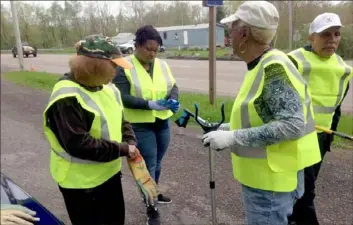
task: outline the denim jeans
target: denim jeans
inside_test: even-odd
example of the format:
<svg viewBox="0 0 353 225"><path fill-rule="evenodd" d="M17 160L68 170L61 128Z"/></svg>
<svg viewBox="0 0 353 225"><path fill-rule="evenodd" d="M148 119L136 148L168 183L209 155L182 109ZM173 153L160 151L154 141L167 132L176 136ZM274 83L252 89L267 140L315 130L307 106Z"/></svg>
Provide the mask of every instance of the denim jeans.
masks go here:
<svg viewBox="0 0 353 225"><path fill-rule="evenodd" d="M294 202L298 199L303 195L304 191L304 171L302 170L298 172L298 182L297 189L291 192L278 192L268 191L257 189L242 185L243 198L244 204L245 216L247 220L247 225L287 225L288 221L287 217L292 214Z"/></svg>
<svg viewBox="0 0 353 225"><path fill-rule="evenodd" d="M161 172L161 168L162 160L168 148L170 140L170 129L169 120L162 121L160 120L154 124L144 125L140 125L132 124L133 129L135 133L137 140L137 146L146 163L147 168L151 176L155 181L158 184Z"/></svg>

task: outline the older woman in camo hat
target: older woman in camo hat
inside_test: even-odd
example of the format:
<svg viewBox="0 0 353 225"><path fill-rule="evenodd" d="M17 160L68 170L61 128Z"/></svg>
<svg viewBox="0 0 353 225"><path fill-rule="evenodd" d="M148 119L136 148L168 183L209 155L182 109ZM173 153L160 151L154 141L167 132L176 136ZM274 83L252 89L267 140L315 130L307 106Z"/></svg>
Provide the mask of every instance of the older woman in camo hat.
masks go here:
<svg viewBox="0 0 353 225"><path fill-rule="evenodd" d="M136 139L130 124L124 120L122 104L119 89L109 83L115 75L115 69L118 65L129 69L131 65L122 57L118 48L105 37L101 36L88 36L76 44L77 54L70 61L70 72L61 77L55 85L44 113L44 131L51 148L50 167L51 175L58 185L63 197L72 224L125 224L125 209L121 178L122 157L135 158L139 153L136 144Z"/></svg>

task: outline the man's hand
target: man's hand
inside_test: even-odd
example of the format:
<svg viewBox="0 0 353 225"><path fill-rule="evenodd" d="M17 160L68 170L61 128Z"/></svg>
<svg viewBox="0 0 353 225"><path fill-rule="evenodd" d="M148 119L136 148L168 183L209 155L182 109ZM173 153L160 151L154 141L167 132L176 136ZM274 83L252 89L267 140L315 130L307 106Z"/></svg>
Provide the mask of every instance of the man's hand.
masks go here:
<svg viewBox="0 0 353 225"><path fill-rule="evenodd" d="M225 131L220 130L216 131L213 131L203 135L202 139L204 146L208 146L208 145L214 150L223 150L223 149L231 147L234 137L233 131Z"/></svg>
<svg viewBox="0 0 353 225"><path fill-rule="evenodd" d="M1 219L1 225L33 225L34 223L35 222L41 220L38 218L34 217L37 213L25 207L18 205L1 205L1 215L0 213Z"/></svg>
<svg viewBox="0 0 353 225"><path fill-rule="evenodd" d="M137 149L135 145L129 145L129 151L128 158L133 159L137 157L139 154L140 156L140 153L138 149Z"/></svg>

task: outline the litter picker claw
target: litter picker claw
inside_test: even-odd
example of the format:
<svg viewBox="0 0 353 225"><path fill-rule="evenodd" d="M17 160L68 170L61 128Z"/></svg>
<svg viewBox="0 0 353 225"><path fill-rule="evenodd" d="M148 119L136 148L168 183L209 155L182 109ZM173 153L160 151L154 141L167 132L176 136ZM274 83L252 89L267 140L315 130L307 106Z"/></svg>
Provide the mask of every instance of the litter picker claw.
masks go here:
<svg viewBox="0 0 353 225"><path fill-rule="evenodd" d="M182 127L186 128L187 125L190 118L190 117L194 117L197 123L200 125L204 132L204 134L208 133L212 131L216 131L224 121L225 119L224 107L224 103L222 103L221 108L221 121L217 123L212 123L198 116L199 114L199 108L197 104L197 103L194 104L195 108L195 114L191 113L188 109L183 109L183 115L178 119L174 122L180 127ZM210 179L209 183L211 191L211 197L212 219L212 225L216 225L217 224L216 215L216 206L215 191L214 158L214 150L212 150L208 145L209 149L209 159L210 175Z"/></svg>

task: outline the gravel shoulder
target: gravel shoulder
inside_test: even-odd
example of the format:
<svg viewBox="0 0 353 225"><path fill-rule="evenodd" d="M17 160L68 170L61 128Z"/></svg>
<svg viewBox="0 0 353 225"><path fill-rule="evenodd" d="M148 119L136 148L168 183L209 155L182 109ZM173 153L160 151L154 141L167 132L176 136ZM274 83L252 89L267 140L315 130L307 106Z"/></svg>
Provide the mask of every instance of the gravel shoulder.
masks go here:
<svg viewBox="0 0 353 225"><path fill-rule="evenodd" d="M1 78L1 169L16 182L51 210L67 224L70 224L60 192L49 174L49 147L42 130L42 112L48 101L48 93L19 86ZM203 148L200 141L200 130L196 128L190 128L182 131L173 126L173 135L169 149L164 161L160 189L173 198L173 203L166 206L160 206L163 224L210 224L211 219L209 190L208 185L209 173L207 149ZM325 159L317 185L317 207L320 220L322 224L351 225L353 220L353 151L347 150L334 149ZM217 219L220 224L244 224L242 201L239 183L233 180L229 152L221 152L216 154L216 176ZM123 179L126 207L126 224L132 225L145 223L145 209L138 195L136 187L126 164L124 162L123 173ZM2 72L11 69L2 67Z"/></svg>

